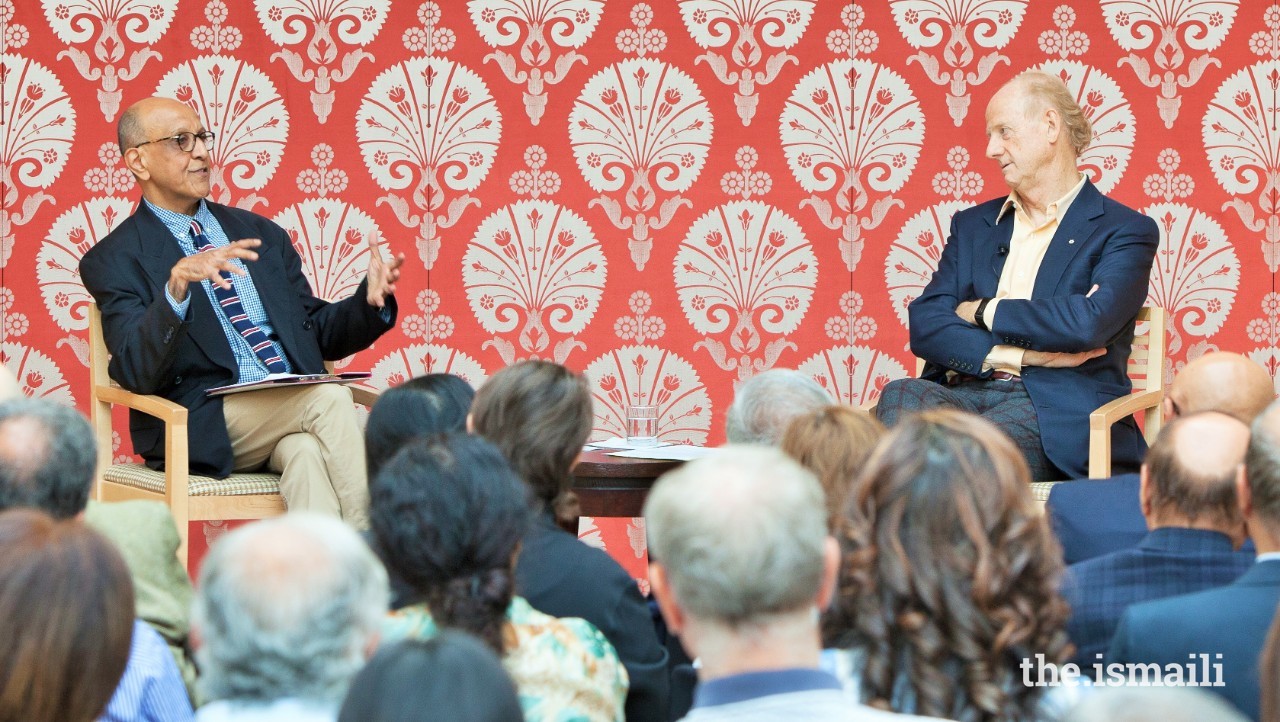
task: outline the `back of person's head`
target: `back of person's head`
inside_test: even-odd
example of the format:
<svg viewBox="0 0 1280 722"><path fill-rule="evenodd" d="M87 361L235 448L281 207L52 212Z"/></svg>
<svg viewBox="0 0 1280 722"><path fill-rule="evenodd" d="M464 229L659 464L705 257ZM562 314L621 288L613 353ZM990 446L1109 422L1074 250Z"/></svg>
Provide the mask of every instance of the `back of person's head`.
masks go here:
<svg viewBox="0 0 1280 722"><path fill-rule="evenodd" d="M1062 717L1060 722L1246 722L1247 718L1234 707L1215 695L1199 689L1171 687L1114 687L1092 691ZM1264 715L1262 719L1267 722L1275 722L1275 718L1269 718Z"/></svg>
<svg viewBox="0 0 1280 722"><path fill-rule="evenodd" d="M1273 535L1280 535L1280 400L1273 403L1253 420L1249 443L1245 458L1245 471L1253 513L1264 525L1268 526Z"/></svg>
<svg viewBox="0 0 1280 722"><path fill-rule="evenodd" d="M1248 425L1276 398L1272 377L1257 362L1237 353L1217 351L1205 354L1191 361L1176 374L1166 394L1166 411L1170 416L1205 411L1215 411L1229 415Z"/></svg>
<svg viewBox="0 0 1280 722"><path fill-rule="evenodd" d="M1185 526L1193 523L1231 533L1240 529L1242 521L1235 491L1237 468L1243 462L1249 439L1249 427L1234 417L1218 412L1200 412L1177 417L1163 428L1144 460L1150 509L1149 518L1161 526Z"/></svg>
<svg viewBox="0 0 1280 722"><path fill-rule="evenodd" d="M515 686L495 653L474 637L461 632L445 630L428 641L409 639L383 646L355 678L337 722L416 722L427 718L459 722L523 722L524 718Z"/></svg>
<svg viewBox="0 0 1280 722"><path fill-rule="evenodd" d="M19 507L37 508L59 519L75 517L86 507L96 468L96 446L89 422L76 410L48 400L20 398L0 403L0 510Z"/></svg>
<svg viewBox="0 0 1280 722"><path fill-rule="evenodd" d="M127 566L110 542L78 520L57 520L35 509L15 509L0 513L0 722L91 722L102 714L123 675L129 655L134 619L133 590Z"/></svg>
<svg viewBox="0 0 1280 722"><path fill-rule="evenodd" d="M872 415L866 411L843 405L829 405L793 418L781 440L780 448L816 475L826 494L829 524L834 530L842 516L845 499L854 479L859 473L885 431L885 427Z"/></svg>
<svg viewBox="0 0 1280 722"><path fill-rule="evenodd" d="M361 668L387 611L389 594L386 571L354 529L334 518L303 512L296 512L248 525L219 538L203 562L192 613L192 634L200 640L195 656L201 670L200 688L206 699L264 703L288 697L324 704L341 702L352 676Z"/></svg>
<svg viewBox="0 0 1280 722"><path fill-rule="evenodd" d="M475 392L464 379L448 373L434 373L413 378L382 393L370 411L365 431L365 441L368 478L374 478L383 463L392 457L406 441L417 436L466 430L466 420Z"/></svg>
<svg viewBox="0 0 1280 722"><path fill-rule="evenodd" d="M692 461L658 479L643 508L652 554L664 570L673 593L689 616L735 629L767 621L777 615L803 611L814 606L823 577L827 534L825 506L821 487L812 474L777 449L727 446L714 456Z"/></svg>
<svg viewBox="0 0 1280 722"><path fill-rule="evenodd" d="M863 696L870 702L891 704L904 682L916 702L915 714L964 719L1004 719L1030 717L1041 690L1022 685L1018 664L1025 657L1042 653L1050 664L1064 661L1069 645L1063 629L1069 610L1057 591L1062 568L1061 553L1029 494L1029 471L1021 453L1000 429L982 418L956 410L938 409L904 417L881 441L849 499L847 525L842 537L847 551L834 619L849 632L845 644L866 651Z"/></svg>
<svg viewBox="0 0 1280 722"><path fill-rule="evenodd" d="M789 369L771 369L744 380L736 389L734 398L726 414L726 436L728 444L753 444L777 446L792 418L833 403L832 395L812 378L798 371Z"/></svg>
<svg viewBox="0 0 1280 722"><path fill-rule="evenodd" d="M514 595L513 556L530 520L527 488L496 447L480 437L456 433L412 440L387 463L371 485L370 517L372 530L388 564L428 606L436 622L443 627L455 627L476 634L497 651L503 650L502 629L505 613Z"/></svg>
<svg viewBox="0 0 1280 722"><path fill-rule="evenodd" d="M537 500L545 507L567 512L576 499L569 490L572 478L571 471L591 431L593 414L591 394L585 378L558 364L535 360L521 362L498 371L480 388L473 404L471 420L474 432L488 439L502 451L520 476L531 488Z"/></svg>

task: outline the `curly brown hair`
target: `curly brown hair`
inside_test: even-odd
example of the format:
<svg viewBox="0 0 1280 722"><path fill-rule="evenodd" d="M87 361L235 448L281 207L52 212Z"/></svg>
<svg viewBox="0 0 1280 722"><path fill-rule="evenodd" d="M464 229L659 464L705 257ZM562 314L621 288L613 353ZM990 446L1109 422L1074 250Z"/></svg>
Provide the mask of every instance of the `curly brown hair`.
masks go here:
<svg viewBox="0 0 1280 722"><path fill-rule="evenodd" d="M849 498L842 541L845 550L839 599L831 615L847 631L840 644L866 653L860 681L863 700L876 707L957 720L991 722L1032 718L1042 689L1022 685L1019 663L1040 653L1048 663L1063 663L1072 651L1064 630L1069 609L1057 591L1062 568L1060 549L1030 496L1028 467L1013 443L990 422L960 411L940 408L902 419L877 448Z"/></svg>

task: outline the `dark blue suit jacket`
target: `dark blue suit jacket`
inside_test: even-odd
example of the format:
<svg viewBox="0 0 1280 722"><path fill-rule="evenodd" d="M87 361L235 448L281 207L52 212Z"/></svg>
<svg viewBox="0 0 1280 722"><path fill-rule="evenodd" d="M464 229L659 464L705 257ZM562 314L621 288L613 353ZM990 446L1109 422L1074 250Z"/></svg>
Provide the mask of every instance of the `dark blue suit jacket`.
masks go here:
<svg viewBox="0 0 1280 722"><path fill-rule="evenodd" d="M967 323L954 313L962 301L995 296L1015 223L1012 209L996 220L1005 198L990 201L956 213L936 272L919 297L909 307L911 349L927 362L922 378L941 382L948 370L982 376L982 363L995 344L1053 352L1077 352L1106 347L1107 353L1072 369L1023 367L1022 379L1037 412L1044 448L1049 460L1070 478L1087 477L1088 414L1103 404L1132 391L1127 371L1135 317L1146 299L1150 269L1160 239L1155 221L1102 195L1087 181L1061 222L1040 265L1030 300L1002 299L989 332ZM1145 443L1131 417L1112 428L1113 464L1119 471L1136 470L1145 451Z"/></svg>
<svg viewBox="0 0 1280 722"><path fill-rule="evenodd" d="M1123 550L1071 566L1063 586L1063 595L1073 609L1067 628L1068 634L1077 647L1075 661L1087 672L1101 659L1125 610L1131 605L1222 586L1233 582L1253 564L1254 553L1233 550L1230 538L1219 532L1186 528L1166 527L1151 531L1136 548Z"/></svg>
<svg viewBox="0 0 1280 722"><path fill-rule="evenodd" d="M1056 484L1051 488L1046 504L1046 511L1054 531L1062 546L1065 560L1068 565L1137 546L1148 533L1146 521L1142 513L1139 496L1139 475L1134 473L1120 475L1109 479L1087 480Z"/></svg>
<svg viewBox="0 0 1280 722"><path fill-rule="evenodd" d="M80 276L101 311L105 343L112 356L109 369L111 378L131 392L161 396L188 408L189 465L192 472L224 478L232 471L232 454L220 396L207 397L206 389L238 381L234 353L205 292L191 291L187 319L177 318L164 293L172 268L184 254L168 229L145 204L87 252L80 263ZM367 303L365 282L347 299L331 303L314 296L288 234L271 220L244 210L206 202L229 239L259 238L258 259L245 265L295 373L324 373L324 360L338 360L366 348L394 324L396 304L388 297L388 320ZM134 449L153 469L164 466L164 425L156 418L131 411L130 426Z"/></svg>
<svg viewBox="0 0 1280 722"><path fill-rule="evenodd" d="M1210 664L1222 664L1223 687L1202 687L1206 691L1221 695L1254 720L1259 719L1260 695L1258 660L1280 599L1280 560L1257 562L1231 585L1192 594L1133 605L1124 613L1107 655L1107 662L1171 664L1185 665L1191 662L1189 655L1209 654Z"/></svg>

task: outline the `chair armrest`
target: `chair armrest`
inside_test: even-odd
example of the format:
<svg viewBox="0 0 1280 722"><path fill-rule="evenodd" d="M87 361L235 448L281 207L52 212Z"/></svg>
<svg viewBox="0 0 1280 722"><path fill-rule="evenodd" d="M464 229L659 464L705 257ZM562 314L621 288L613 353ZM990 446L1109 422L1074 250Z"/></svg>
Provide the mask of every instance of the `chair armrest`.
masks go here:
<svg viewBox="0 0 1280 722"><path fill-rule="evenodd" d="M349 384L348 387L352 393L353 401L358 404L371 408L378 399L381 391L357 384Z"/></svg>
<svg viewBox="0 0 1280 722"><path fill-rule="evenodd" d="M1163 391L1151 390L1131 394L1116 398L1092 412L1089 417L1090 430L1089 437L1089 478L1109 478L1111 469L1111 440L1110 429L1115 423L1140 411L1148 411L1158 408L1163 400Z"/></svg>
<svg viewBox="0 0 1280 722"><path fill-rule="evenodd" d="M188 410L179 404L155 395L149 395L137 394L115 386L96 386L95 391L96 397L101 401L116 405L120 405L152 416L167 424L173 423L186 424Z"/></svg>

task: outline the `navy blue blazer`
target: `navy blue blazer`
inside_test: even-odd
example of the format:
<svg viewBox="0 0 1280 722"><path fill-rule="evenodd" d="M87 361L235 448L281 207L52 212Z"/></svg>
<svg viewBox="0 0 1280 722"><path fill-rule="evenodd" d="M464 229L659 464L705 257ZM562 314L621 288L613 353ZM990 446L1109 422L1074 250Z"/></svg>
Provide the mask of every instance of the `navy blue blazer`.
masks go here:
<svg viewBox="0 0 1280 722"><path fill-rule="evenodd" d="M1046 511L1053 529L1063 549L1064 559L1068 565L1137 546L1148 533L1146 520L1141 511L1138 473L1118 475L1109 479L1083 480L1053 485L1046 502Z"/></svg>
<svg viewBox="0 0 1280 722"><path fill-rule="evenodd" d="M1190 655L1208 654L1210 664L1222 664L1223 687L1205 686L1204 690L1221 695L1253 720L1260 719L1260 695L1258 660L1280 599L1280 560L1257 562L1231 585L1192 594L1133 605L1123 615L1106 657L1108 662L1186 665L1191 662Z"/></svg>
<svg viewBox="0 0 1280 722"><path fill-rule="evenodd" d="M193 292L185 321L174 313L164 294L171 270L184 254L168 229L144 203L136 211L86 253L80 263L80 276L101 311L105 343L112 355L109 376L130 392L160 395L188 408L189 464L191 472L223 478L232 472L232 454L220 397L207 397L206 389L235 382L238 373L233 352L205 292ZM205 201L229 239L259 238L258 260L245 265L294 372L323 373L325 360L338 360L368 347L395 323L396 300L388 298L388 321L382 318L380 309L367 305L365 281L350 298L331 303L314 296L302 269L301 260L284 229L269 220L251 212ZM164 425L153 417L131 411L130 426L134 449L153 468L163 468Z"/></svg>
<svg viewBox="0 0 1280 722"><path fill-rule="evenodd" d="M1052 352L1078 352L1105 347L1108 352L1075 368L1023 367L1022 380L1036 410L1045 451L1050 461L1070 478L1087 477L1088 414L1101 405L1132 391L1126 368L1131 348L1134 321L1146 298L1150 269L1160 239L1155 221L1102 195L1088 180L1058 227L1041 263L1030 300L1005 299L999 303L990 332L969 324L954 313L959 302L995 296L1015 223L1012 209L996 220L1005 198L996 199L956 213L936 272L919 297L909 307L910 344L914 354L927 361L922 377L942 383L948 370L981 377L983 360L995 344ZM1145 450L1145 442L1131 417L1115 425L1112 432L1113 466L1120 471L1136 471Z"/></svg>
<svg viewBox="0 0 1280 722"><path fill-rule="evenodd" d="M1124 611L1133 604L1180 595L1229 584L1243 574L1254 562L1254 553L1234 550L1230 538L1220 532L1174 527L1151 530L1136 548L1123 550L1072 565L1064 581L1063 595L1073 610L1066 630L1078 649L1073 660L1087 672L1102 659Z"/></svg>

